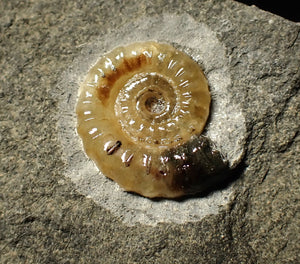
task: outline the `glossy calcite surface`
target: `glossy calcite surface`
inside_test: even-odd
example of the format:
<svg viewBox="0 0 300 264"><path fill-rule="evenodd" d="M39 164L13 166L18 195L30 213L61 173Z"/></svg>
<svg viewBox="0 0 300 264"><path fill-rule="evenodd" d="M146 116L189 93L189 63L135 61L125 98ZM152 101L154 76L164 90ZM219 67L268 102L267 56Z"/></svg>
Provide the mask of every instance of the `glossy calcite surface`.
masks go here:
<svg viewBox="0 0 300 264"><path fill-rule="evenodd" d="M207 137L200 136L209 115L210 103L210 95L208 83L199 65L184 53L167 44L149 41L135 43L122 47L118 47L103 56L89 71L85 81L80 88L76 111L78 120L78 133L82 140L86 153L96 164L102 173L115 181L125 190L135 192L147 197L166 197L171 198L202 191L205 187L207 181L219 176L227 167L220 154Z"/></svg>

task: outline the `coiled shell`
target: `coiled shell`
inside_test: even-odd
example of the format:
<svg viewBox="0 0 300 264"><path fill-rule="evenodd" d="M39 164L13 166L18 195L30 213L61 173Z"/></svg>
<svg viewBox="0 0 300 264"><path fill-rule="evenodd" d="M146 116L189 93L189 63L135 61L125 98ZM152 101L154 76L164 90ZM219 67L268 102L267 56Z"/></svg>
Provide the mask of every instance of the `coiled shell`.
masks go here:
<svg viewBox="0 0 300 264"><path fill-rule="evenodd" d="M209 114L210 104L210 95L207 81L199 65L184 53L167 44L150 41L134 43L124 47L118 47L102 57L90 70L85 81L80 88L78 101L76 110L78 119L78 133L82 139L86 153L96 164L102 173L115 181L126 190L138 193L147 197L166 197L171 198L202 191L227 168L227 164L222 158L209 139L201 135Z"/></svg>

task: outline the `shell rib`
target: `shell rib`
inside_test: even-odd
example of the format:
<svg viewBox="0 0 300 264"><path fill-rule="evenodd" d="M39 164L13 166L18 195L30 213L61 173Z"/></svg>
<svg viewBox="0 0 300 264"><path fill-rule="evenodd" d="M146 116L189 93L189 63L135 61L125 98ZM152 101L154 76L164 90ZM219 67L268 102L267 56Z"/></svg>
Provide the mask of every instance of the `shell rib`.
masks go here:
<svg viewBox="0 0 300 264"><path fill-rule="evenodd" d="M227 165L208 138L200 136L209 115L210 97L208 83L199 65L184 53L167 44L149 41L133 43L127 46L116 48L102 57L90 70L84 82L80 88L78 101L76 110L78 119L78 133L82 139L86 153L96 164L102 173L116 182L125 190L135 192L147 197L165 197L172 198L205 190L206 185L223 171L227 169Z"/></svg>

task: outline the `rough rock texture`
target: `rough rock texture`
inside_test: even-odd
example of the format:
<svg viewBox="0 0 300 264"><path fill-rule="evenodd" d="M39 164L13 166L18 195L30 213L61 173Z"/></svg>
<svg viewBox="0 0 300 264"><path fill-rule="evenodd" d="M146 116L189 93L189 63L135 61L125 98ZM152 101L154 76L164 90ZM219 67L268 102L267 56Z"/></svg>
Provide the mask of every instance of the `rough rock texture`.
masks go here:
<svg viewBox="0 0 300 264"><path fill-rule="evenodd" d="M299 206L300 190L299 100L300 65L299 25L266 12L231 1L129 1L124 4L111 1L33 1L27 2L2 0L0 4L0 103L0 149L1 202L0 263L252 263L296 263L300 256L300 225ZM157 16L163 13L186 13L210 27L225 46L230 65L233 92L242 97L241 104L247 121L248 143L241 176L234 184L234 197L231 203L217 214L209 216L198 222L181 224L160 224L154 227L141 225L128 227L110 213L76 191L70 180L64 176L64 164L61 158L62 149L57 138L57 99L51 95L61 74L81 52L82 47L102 34L144 15Z"/></svg>

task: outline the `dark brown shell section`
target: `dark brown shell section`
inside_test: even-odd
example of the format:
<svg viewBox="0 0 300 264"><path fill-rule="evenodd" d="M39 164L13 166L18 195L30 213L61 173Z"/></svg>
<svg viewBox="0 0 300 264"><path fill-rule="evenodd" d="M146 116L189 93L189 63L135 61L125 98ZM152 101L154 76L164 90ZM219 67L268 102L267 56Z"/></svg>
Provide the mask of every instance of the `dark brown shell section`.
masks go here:
<svg viewBox="0 0 300 264"><path fill-rule="evenodd" d="M216 150L214 145L208 137L202 136L196 136L187 143L167 151L163 153L164 159L169 161L169 166L173 174L172 188L181 190L186 194L194 194L211 188L213 184L224 180L229 171L228 162L224 160L221 153L217 150Z"/></svg>

